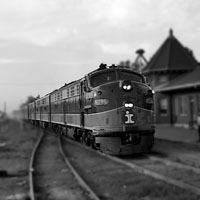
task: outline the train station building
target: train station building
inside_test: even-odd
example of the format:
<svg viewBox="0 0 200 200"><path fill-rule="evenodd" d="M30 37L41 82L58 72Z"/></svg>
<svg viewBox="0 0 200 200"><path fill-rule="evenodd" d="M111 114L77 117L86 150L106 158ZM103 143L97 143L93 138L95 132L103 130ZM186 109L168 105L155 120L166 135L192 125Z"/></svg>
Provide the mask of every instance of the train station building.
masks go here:
<svg viewBox="0 0 200 200"><path fill-rule="evenodd" d="M198 62L193 55L192 51L182 45L179 41L174 35L172 30L170 29L168 36L155 53L143 70L143 72L147 77L148 81L155 92L155 99L156 121L157 124L170 124L175 126L179 126L193 129L197 129L197 117L200 113L200 66Z"/></svg>

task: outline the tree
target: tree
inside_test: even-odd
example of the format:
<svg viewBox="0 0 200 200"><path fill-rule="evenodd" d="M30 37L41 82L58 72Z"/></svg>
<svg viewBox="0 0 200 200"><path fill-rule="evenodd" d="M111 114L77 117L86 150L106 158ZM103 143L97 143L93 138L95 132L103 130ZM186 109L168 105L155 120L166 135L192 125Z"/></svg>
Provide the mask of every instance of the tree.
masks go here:
<svg viewBox="0 0 200 200"><path fill-rule="evenodd" d="M20 105L21 108L25 106L39 98L40 98L39 94L36 98L32 96L28 96L26 101Z"/></svg>

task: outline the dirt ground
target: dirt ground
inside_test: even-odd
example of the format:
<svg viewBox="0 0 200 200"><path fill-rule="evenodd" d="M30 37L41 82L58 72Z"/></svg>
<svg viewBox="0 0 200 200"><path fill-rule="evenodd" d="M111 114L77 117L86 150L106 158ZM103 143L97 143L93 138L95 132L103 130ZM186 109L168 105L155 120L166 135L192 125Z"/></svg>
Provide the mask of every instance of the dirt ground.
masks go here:
<svg viewBox="0 0 200 200"><path fill-rule="evenodd" d="M29 124L25 124L20 121L14 120L9 120L5 123L0 123L0 200L29 200L29 187L28 176L30 156L33 148L38 137L43 131ZM173 156L176 160L178 157L182 161L191 160L194 162L193 156L192 158L191 155L197 155L199 158L199 146L195 147L192 145L177 143L166 142L161 140L161 141L157 140L154 150L157 152L162 153L166 156ZM195 158L196 161L200 159Z"/></svg>
<svg viewBox="0 0 200 200"><path fill-rule="evenodd" d="M161 139L162 140L158 139L155 141L155 145L154 145L152 154L154 154L161 157L173 160L173 161L178 162L195 167L200 168L200 144L195 142L194 143L178 142L169 141Z"/></svg>
<svg viewBox="0 0 200 200"><path fill-rule="evenodd" d="M0 124L0 200L29 200L29 183L28 179L29 163L30 156L34 145L37 139L38 134L40 134L37 129L30 125L24 124L20 121L14 120L8 120L5 122Z"/></svg>

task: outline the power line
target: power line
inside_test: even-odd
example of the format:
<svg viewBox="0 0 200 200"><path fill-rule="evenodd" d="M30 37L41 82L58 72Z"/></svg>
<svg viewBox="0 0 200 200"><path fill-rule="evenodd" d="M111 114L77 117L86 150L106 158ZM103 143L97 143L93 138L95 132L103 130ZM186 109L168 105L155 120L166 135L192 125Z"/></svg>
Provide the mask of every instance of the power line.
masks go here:
<svg viewBox="0 0 200 200"><path fill-rule="evenodd" d="M58 82L52 83L7 83L3 82L5 83L0 83L0 86L42 86L47 85L45 86L58 85L64 85L65 83Z"/></svg>

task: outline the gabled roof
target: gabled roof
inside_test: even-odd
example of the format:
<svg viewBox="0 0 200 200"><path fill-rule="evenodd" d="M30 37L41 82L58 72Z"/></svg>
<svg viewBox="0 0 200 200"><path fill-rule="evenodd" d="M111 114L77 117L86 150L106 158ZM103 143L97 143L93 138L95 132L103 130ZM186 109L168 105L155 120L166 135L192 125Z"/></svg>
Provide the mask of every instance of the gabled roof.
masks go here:
<svg viewBox="0 0 200 200"><path fill-rule="evenodd" d="M151 72L168 71L189 71L195 69L198 64L194 57L193 57L191 52L186 48L174 37L173 33L174 32L170 29L168 38L167 38L154 55L150 60L146 67L143 69L143 73L146 74Z"/></svg>
<svg viewBox="0 0 200 200"><path fill-rule="evenodd" d="M158 92L162 92L178 90L185 89L200 87L200 66L196 68L196 69L189 73L182 75L179 77L175 79L169 83L164 85L161 87L159 87L155 88L155 91Z"/></svg>

